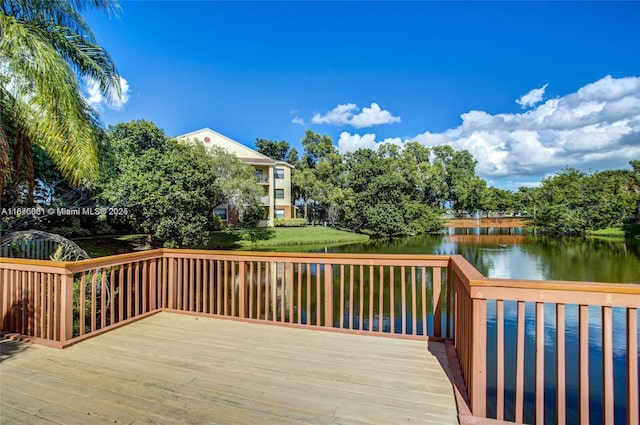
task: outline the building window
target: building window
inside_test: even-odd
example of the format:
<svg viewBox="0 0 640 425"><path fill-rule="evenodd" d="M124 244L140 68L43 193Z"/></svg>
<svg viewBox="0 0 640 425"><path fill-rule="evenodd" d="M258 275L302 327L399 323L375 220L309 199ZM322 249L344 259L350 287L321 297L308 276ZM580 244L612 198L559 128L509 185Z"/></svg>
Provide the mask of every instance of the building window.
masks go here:
<svg viewBox="0 0 640 425"><path fill-rule="evenodd" d="M283 209L275 209L275 218L278 219L284 219L285 217L285 210Z"/></svg>
<svg viewBox="0 0 640 425"><path fill-rule="evenodd" d="M284 179L284 169L282 168L275 168L274 171L274 178L277 179Z"/></svg>
<svg viewBox="0 0 640 425"><path fill-rule="evenodd" d="M227 209L225 208L217 208L215 209L214 210L214 214L218 216L221 220L226 221L227 221Z"/></svg>
<svg viewBox="0 0 640 425"><path fill-rule="evenodd" d="M275 189L275 198L278 199L284 199L284 189Z"/></svg>
<svg viewBox="0 0 640 425"><path fill-rule="evenodd" d="M263 175L263 170L256 170L256 177L258 182L261 183L266 182L266 180Z"/></svg>

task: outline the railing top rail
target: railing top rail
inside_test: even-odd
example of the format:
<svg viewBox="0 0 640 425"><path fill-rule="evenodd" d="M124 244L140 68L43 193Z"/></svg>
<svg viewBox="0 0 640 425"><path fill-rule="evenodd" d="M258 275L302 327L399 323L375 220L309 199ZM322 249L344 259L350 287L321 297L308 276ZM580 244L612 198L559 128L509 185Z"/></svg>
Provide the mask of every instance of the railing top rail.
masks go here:
<svg viewBox="0 0 640 425"><path fill-rule="evenodd" d="M30 266L39 266L59 268L63 268L70 263L47 260L29 259L7 257L0 257L0 268L5 268L7 267L2 265L7 264L14 264Z"/></svg>
<svg viewBox="0 0 640 425"><path fill-rule="evenodd" d="M502 289L521 289L547 291L581 292L613 294L636 295L640 296L640 284L628 283L609 283L595 282L575 281L541 280L509 279L497 278L487 278L483 280L470 282L469 285L480 290L491 288Z"/></svg>
<svg viewBox="0 0 640 425"><path fill-rule="evenodd" d="M461 255L451 255L451 264L454 271L460 278L474 298L518 299L524 292L517 290L538 291L547 291L547 298L561 299L565 297L558 297L558 292L594 294L640 295L640 284L628 283L611 283L575 281L545 280L486 278L477 270ZM536 297L541 300L545 295ZM499 298L492 295L500 295Z"/></svg>
<svg viewBox="0 0 640 425"><path fill-rule="evenodd" d="M111 266L115 266L135 261L140 261L157 258L161 258L163 254L163 249L155 249L153 250L149 250L132 253L121 254L78 261L67 263L67 269L71 272L79 272L96 268Z"/></svg>
<svg viewBox="0 0 640 425"><path fill-rule="evenodd" d="M169 249L165 248L161 251L169 257L178 257L183 255L192 256L225 257L242 259L246 260L255 259L263 259L280 258L284 260L289 259L306 259L321 260L326 263L342 260L378 260L401 261L426 261L449 262L450 255L431 255L409 254L364 254L342 253L325 253L281 252L239 251L209 250L201 250Z"/></svg>
<svg viewBox="0 0 640 425"><path fill-rule="evenodd" d="M70 262L62 262L47 260L21 259L20 258L0 257L0 269L17 268L27 270L60 273L74 273L101 267L114 266L130 262L162 257L162 249L152 250L122 254Z"/></svg>
<svg viewBox="0 0 640 425"><path fill-rule="evenodd" d="M194 258L223 259L241 261L263 261L267 260L280 261L288 261L302 263L310 262L319 263L346 264L385 265L409 266L426 265L438 267L447 267L450 256L446 255L392 254L353 254L331 253L287 253L273 252L205 250L171 249L162 248L153 250L122 254L70 262L58 262L47 260L37 260L0 257L0 268L15 268L16 264L20 268L35 270L45 267L50 270L55 269L59 272L75 273L96 268L114 266L130 262L163 257L170 258Z"/></svg>

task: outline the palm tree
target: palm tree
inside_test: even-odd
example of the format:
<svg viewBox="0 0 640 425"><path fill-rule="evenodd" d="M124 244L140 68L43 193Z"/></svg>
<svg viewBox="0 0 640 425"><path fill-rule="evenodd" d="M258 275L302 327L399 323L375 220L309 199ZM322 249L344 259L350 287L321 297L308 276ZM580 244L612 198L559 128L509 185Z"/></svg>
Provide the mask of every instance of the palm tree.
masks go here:
<svg viewBox="0 0 640 425"><path fill-rule="evenodd" d="M81 83L97 83L103 95L109 99L120 95L120 79L110 55L97 44L93 33L80 14L89 9L102 10L113 17L120 9L116 0L0 0L0 196L3 192L5 184L18 185L26 182L31 194L34 186L34 172L32 160L32 146L36 144L42 147L56 164L60 172L73 184L96 175L99 163L98 152L98 137L101 130L99 116L82 96Z"/></svg>

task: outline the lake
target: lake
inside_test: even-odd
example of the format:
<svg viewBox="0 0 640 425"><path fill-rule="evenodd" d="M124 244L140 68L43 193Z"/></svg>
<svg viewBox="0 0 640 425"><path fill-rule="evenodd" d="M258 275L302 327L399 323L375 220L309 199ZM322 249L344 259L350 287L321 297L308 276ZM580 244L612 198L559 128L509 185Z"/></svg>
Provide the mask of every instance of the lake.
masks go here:
<svg viewBox="0 0 640 425"><path fill-rule="evenodd" d="M550 280L568 280L625 283L640 283L640 242L586 237L549 237L528 235L524 229L472 228L450 228L445 235L424 236L331 247L309 249L318 252L420 254L461 254L485 276L495 278ZM601 386L602 332L599 308L591 307L589 313L590 421L595 424L602 423ZM570 359L578 359L577 305L566 305L567 323L565 333L566 353L567 423L578 423L578 364ZM555 423L555 307L549 304L545 309L545 417L547 424ZM626 424L625 383L626 342L624 338L614 339L615 424ZM489 301L487 316L488 415L495 417L496 382L495 378L496 346L496 328L495 301ZM505 419L513 419L515 378L515 350L505 351ZM534 365L535 345L535 305L527 302L525 324L525 364ZM534 423L535 367L525 367L525 423ZM516 346L516 302L505 302L505 347ZM613 322L619 336L624 327L625 310L614 308ZM300 247L287 247L280 250L299 251Z"/></svg>
<svg viewBox="0 0 640 425"><path fill-rule="evenodd" d="M640 240L627 241L623 240L586 237L554 237L529 235L523 228L450 228L445 235L429 235L391 240L372 241L364 244L352 244L319 249L315 247L310 250L318 252L415 254L461 254L486 277L546 280L568 280L623 283L640 283ZM300 251L300 247L284 247L281 251Z"/></svg>
<svg viewBox="0 0 640 425"><path fill-rule="evenodd" d="M625 240L584 237L550 237L529 235L523 228L450 228L445 235L428 235L387 240L380 240L364 243L322 247L288 246L265 249L270 251L309 252L382 253L413 254L461 254L485 276L495 278L554 280L569 280L624 283L640 283L640 240ZM92 258L129 252L146 241L145 235L124 238L91 238L75 240Z"/></svg>

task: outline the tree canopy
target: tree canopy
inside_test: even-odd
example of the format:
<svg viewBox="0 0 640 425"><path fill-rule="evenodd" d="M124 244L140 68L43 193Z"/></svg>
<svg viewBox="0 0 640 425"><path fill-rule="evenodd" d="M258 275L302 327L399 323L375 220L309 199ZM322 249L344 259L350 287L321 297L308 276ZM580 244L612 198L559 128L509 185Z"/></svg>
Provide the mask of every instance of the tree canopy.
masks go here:
<svg viewBox="0 0 640 425"><path fill-rule="evenodd" d="M113 156L113 167L104 173L104 180L100 183L103 202L111 206L127 208L127 219L134 229L152 235L155 244L173 247L206 247L212 231L217 230L220 224L213 212L214 208L232 202L238 210L242 220L242 214L258 205L262 189L256 182L253 168L243 164L233 155L221 149L208 149L201 143L182 142L166 137L162 131L153 124L142 120L112 126L108 133L108 145Z"/></svg>
<svg viewBox="0 0 640 425"><path fill-rule="evenodd" d="M363 149L345 154L339 152L328 135L321 135L307 129L301 141L303 151L298 161L291 161L295 166L292 176L292 192L297 205L302 208L303 215L313 223L320 222L378 236L394 236L438 231L443 223L439 217L446 208L475 208L486 184L475 173L476 160L466 151L456 151L448 146L429 148L415 142L410 142L401 147L391 144L383 144L377 150ZM292 149L285 155L289 157L299 157Z"/></svg>
<svg viewBox="0 0 640 425"><path fill-rule="evenodd" d="M536 209L533 225L538 231L555 234L583 234L590 230L594 230L621 225L630 219L637 210L640 199L637 183L634 178L634 172L626 170L609 170L592 173L587 173L568 167L557 174L543 180L539 188L527 191L530 201Z"/></svg>

